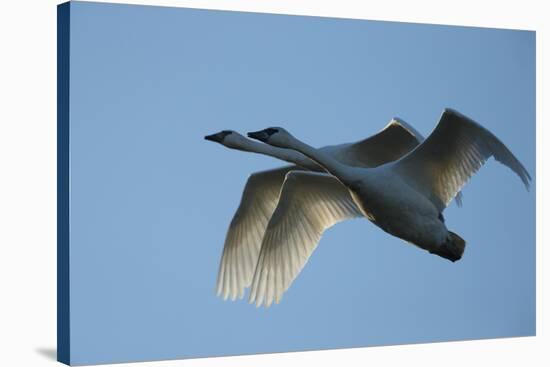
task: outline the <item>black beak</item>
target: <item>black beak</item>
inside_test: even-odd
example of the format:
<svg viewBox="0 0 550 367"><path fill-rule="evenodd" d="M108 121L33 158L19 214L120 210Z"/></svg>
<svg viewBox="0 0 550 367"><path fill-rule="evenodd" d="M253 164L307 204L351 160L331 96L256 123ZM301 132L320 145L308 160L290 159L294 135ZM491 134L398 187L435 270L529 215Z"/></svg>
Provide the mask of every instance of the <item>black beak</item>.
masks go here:
<svg viewBox="0 0 550 367"><path fill-rule="evenodd" d="M258 140L264 142L266 142L271 134L270 134L266 131L267 129L263 130L254 132L248 132L247 135L250 138Z"/></svg>
<svg viewBox="0 0 550 367"><path fill-rule="evenodd" d="M212 141L214 142L218 142L220 141L218 137L219 134L211 134L213 135L208 135L203 138L206 140Z"/></svg>
<svg viewBox="0 0 550 367"><path fill-rule="evenodd" d="M232 132L227 131L223 131L218 133L205 136L204 139L207 140L219 143L223 143L222 142L226 136L230 134Z"/></svg>

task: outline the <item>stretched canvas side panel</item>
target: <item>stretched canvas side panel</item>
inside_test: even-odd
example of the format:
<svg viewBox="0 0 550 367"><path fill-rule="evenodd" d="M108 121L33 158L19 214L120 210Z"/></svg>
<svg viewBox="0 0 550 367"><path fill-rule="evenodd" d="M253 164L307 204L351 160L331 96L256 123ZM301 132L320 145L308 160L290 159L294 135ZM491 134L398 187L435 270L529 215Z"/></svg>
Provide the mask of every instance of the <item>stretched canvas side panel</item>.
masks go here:
<svg viewBox="0 0 550 367"><path fill-rule="evenodd" d="M59 362L70 364L70 305L69 282L69 193L70 176L69 167L69 65L70 54L69 50L70 36L70 3L59 4L57 10L57 358Z"/></svg>

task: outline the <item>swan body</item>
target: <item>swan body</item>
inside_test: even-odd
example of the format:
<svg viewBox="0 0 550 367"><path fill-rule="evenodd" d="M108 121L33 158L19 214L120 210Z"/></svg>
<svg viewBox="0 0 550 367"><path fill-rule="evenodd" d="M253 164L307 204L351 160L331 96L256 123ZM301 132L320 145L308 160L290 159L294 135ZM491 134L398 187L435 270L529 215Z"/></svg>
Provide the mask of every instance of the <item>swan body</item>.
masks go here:
<svg viewBox="0 0 550 367"><path fill-rule="evenodd" d="M357 211L352 210L345 195L340 193L337 200L329 199L324 201L326 207L311 208L308 214L300 216L297 210L286 203L290 201L285 196L285 184L281 193L280 203L268 224L253 278L249 301L268 306L274 301L278 302L307 261L320 238L321 228L347 217L363 216L388 233L453 262L461 258L465 247L465 241L446 227L442 212L472 175L491 157L511 168L529 189L530 176L524 167L502 142L490 132L469 118L452 109L445 109L437 126L426 140L401 158L372 168L354 167L340 162L325 152L311 147L295 138L282 128L275 127L248 134L250 137L274 146L298 151L313 160L345 187ZM284 215L292 219L285 222Z"/></svg>
<svg viewBox="0 0 550 367"><path fill-rule="evenodd" d="M352 197L364 216L386 232L395 236L401 238L433 253L439 254L438 247L444 243L448 234L441 214L433 204L409 185L398 175L394 171L389 164L372 170L357 170L355 174L363 176L359 179L345 180L344 184L349 188ZM459 260L461 253L453 257L442 256L454 261ZM444 255L448 251L443 251Z"/></svg>
<svg viewBox="0 0 550 367"><path fill-rule="evenodd" d="M271 156L295 164L252 174L246 183L240 204L232 220L227 233L217 278L217 294L225 299L243 298L245 288L251 285L265 231L272 216L278 205L281 191L288 192L316 191L320 195L317 203L311 202L311 207L322 205L322 199L331 195L346 199L355 207L348 191L339 181L324 173L315 175L307 179L307 187L296 185L289 185L289 190L284 190L287 181L296 182L295 176L303 179L305 175L288 175L296 171L307 170L317 172L324 172L323 168L302 153L289 149L280 148L248 139L234 131L225 130L216 134L208 135L205 139L219 143L229 148ZM357 142L328 146L318 149L336 160L352 167L374 167L397 159L415 148L424 138L413 128L401 119L393 118L388 125L377 134ZM333 218L326 223L329 227L339 221L340 217ZM321 193L319 187L335 189L329 193ZM287 208L283 205L278 213L287 212ZM352 212L361 214L356 207ZM323 186L326 181L332 184Z"/></svg>

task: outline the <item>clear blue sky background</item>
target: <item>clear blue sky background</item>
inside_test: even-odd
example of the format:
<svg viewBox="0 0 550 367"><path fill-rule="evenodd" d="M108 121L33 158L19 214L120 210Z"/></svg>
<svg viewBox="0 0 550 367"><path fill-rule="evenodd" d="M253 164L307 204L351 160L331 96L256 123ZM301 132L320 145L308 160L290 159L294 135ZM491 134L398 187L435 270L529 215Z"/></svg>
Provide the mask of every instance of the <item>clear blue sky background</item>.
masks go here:
<svg viewBox="0 0 550 367"><path fill-rule="evenodd" d="M464 208L452 204L445 212L448 227L468 241L464 259L454 264L420 250L386 234L364 219L339 224L325 233L317 250L279 305L257 309L245 301L225 302L215 296L215 282L225 234L249 173L281 165L274 159L230 150L202 139L204 135L229 128L244 132L280 124L311 145L320 146L357 140L377 132L394 116L400 116L428 136L444 107L453 107L482 123L504 141L535 178L535 36L533 32L181 9L76 2L71 7L71 334L73 363L95 363L366 346L531 335L535 333L535 187L528 193L513 172L492 160L464 187Z"/></svg>

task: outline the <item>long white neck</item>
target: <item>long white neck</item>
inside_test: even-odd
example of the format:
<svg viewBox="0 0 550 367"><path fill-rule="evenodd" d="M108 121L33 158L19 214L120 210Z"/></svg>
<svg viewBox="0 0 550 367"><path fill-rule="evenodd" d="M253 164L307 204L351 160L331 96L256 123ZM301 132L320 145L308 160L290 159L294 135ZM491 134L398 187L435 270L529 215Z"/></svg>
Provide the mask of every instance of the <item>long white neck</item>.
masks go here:
<svg viewBox="0 0 550 367"><path fill-rule="evenodd" d="M357 173L357 168L343 164L338 161L329 154L321 150L312 147L304 143L293 137L288 141L288 148L298 152L304 155L319 165L327 172L340 180L343 184L353 181Z"/></svg>
<svg viewBox="0 0 550 367"><path fill-rule="evenodd" d="M324 169L316 163L299 152L293 150L275 147L267 144L257 142L249 139L243 138L238 144L234 144L229 148L266 155L272 157L289 162L313 171L320 171Z"/></svg>

